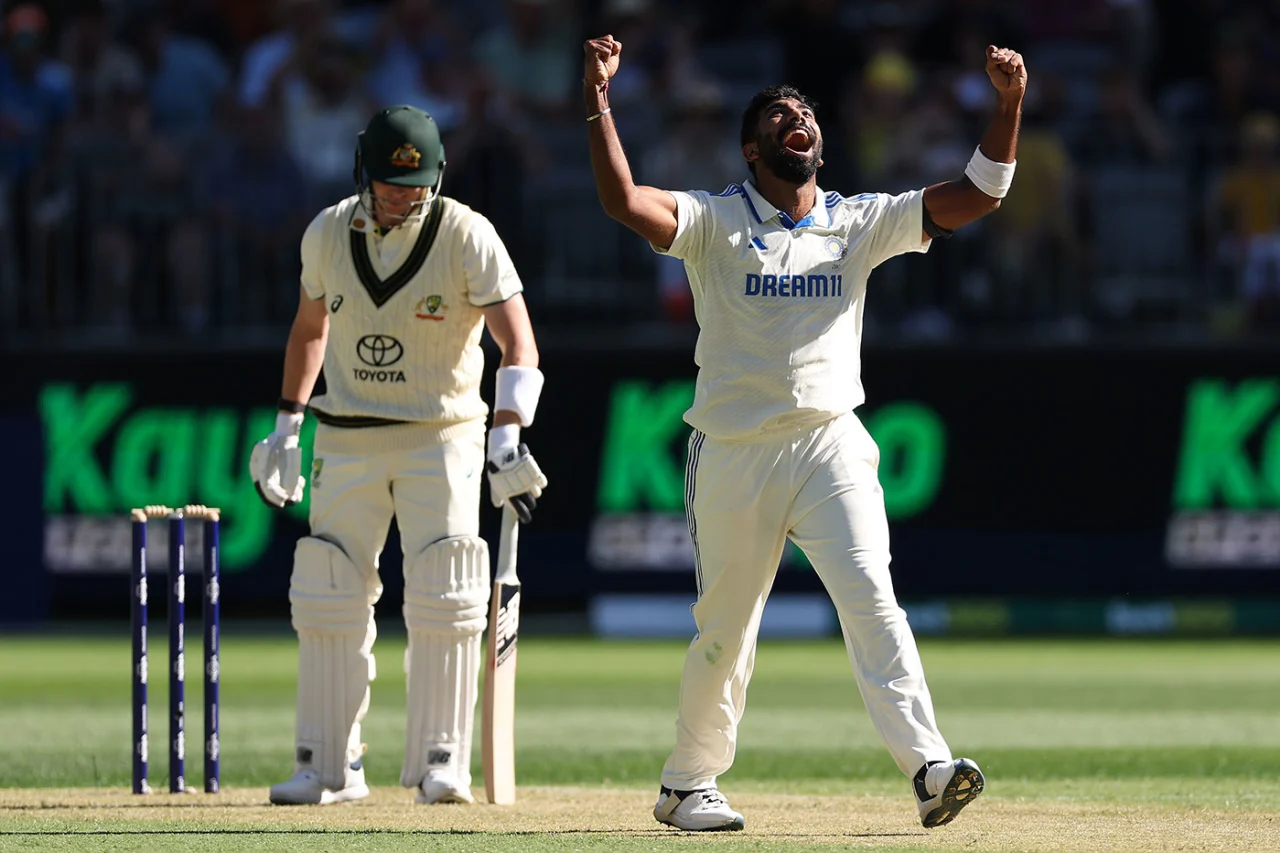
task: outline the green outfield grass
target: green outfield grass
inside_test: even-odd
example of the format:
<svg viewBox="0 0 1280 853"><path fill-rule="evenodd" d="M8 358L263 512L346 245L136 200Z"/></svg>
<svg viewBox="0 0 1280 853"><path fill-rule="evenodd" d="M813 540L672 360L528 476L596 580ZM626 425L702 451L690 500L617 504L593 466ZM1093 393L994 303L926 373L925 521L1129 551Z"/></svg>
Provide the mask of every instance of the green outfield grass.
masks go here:
<svg viewBox="0 0 1280 853"><path fill-rule="evenodd" d="M1280 834L1280 643L1233 641L928 641L920 643L941 726L957 753L977 758L989 778L988 797L971 811L979 827L982 807L1030 808L1157 809L1181 814L1207 810L1267 820ZM640 819L671 743L683 643L527 639L520 644L517 731L520 785L627 792ZM842 646L835 642L774 643L760 648L734 769L720 781L728 795L867 798L913 813L907 784L881 745L861 705ZM0 789L74 788L107 794L128 788L130 771L129 650L123 630L118 637L0 638ZM248 635L231 624L223 636L222 782L229 791L261 803L267 786L291 773L295 648L292 636ZM398 778L404 727L403 638L383 637L376 647L379 673L365 727L369 784L394 787ZM23 834L84 831L86 821L54 808L62 794L45 796L46 808L29 807L0 790L0 849L81 849L91 837ZM579 835L510 836L478 834L457 849L654 849L648 837ZM151 780L162 791L167 781L165 639L157 635L151 653ZM201 779L198 632L190 625L187 780L197 787ZM365 825L350 835L332 835L325 849L388 849L405 844L393 833L369 834ZM126 833L179 829L163 814L124 814L107 822ZM902 841L866 837L860 848L925 850L942 835ZM291 849L293 835L251 836L230 841L243 849ZM157 835L146 835L108 849L158 849ZM829 839L786 842L787 849L833 849ZM206 832L219 824L204 813L182 830ZM693 838L692 846L742 844ZM383 797L397 809L397 794ZM312 849L299 836L296 849Z"/></svg>

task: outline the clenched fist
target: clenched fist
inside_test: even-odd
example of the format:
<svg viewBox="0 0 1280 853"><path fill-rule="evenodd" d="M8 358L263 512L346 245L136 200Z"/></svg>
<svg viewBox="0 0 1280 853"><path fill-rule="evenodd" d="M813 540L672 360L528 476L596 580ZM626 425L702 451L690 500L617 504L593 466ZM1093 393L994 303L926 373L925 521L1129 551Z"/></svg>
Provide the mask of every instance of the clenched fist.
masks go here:
<svg viewBox="0 0 1280 853"><path fill-rule="evenodd" d="M587 85L600 88L618 71L622 43L609 35L589 40L584 43L584 79Z"/></svg>
<svg viewBox="0 0 1280 853"><path fill-rule="evenodd" d="M1011 49L988 46L986 52L986 72L1000 97L1020 100L1025 93L1027 81L1027 71L1021 54Z"/></svg>

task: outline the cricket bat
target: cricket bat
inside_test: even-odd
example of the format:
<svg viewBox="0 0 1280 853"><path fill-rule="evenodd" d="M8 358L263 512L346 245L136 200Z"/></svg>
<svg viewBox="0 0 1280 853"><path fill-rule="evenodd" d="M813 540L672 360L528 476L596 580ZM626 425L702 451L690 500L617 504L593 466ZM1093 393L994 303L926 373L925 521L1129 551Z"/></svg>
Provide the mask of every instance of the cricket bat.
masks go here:
<svg viewBox="0 0 1280 853"><path fill-rule="evenodd" d="M519 521L516 512L508 502L503 508L502 523L490 608L482 716L482 743L483 767L487 796L490 803L505 805L515 803L514 715L516 668L520 597L520 586L516 571Z"/></svg>

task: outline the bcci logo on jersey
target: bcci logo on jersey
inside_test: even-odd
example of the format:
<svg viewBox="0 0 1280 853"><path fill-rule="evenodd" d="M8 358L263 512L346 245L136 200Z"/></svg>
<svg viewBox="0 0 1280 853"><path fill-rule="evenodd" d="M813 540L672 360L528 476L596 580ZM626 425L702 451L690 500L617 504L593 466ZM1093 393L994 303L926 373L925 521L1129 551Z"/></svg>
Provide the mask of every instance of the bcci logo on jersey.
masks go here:
<svg viewBox="0 0 1280 853"><path fill-rule="evenodd" d="M769 275L747 274L745 284L744 296L774 297L837 298L842 297L842 275Z"/></svg>
<svg viewBox="0 0 1280 853"><path fill-rule="evenodd" d="M361 337L357 343L356 354L360 361L372 368L385 368L395 364L403 357L404 352L402 343L390 335L373 334ZM379 369L373 370L354 367L353 372L354 378L360 381L386 382L401 383L406 381L404 370L393 370Z"/></svg>

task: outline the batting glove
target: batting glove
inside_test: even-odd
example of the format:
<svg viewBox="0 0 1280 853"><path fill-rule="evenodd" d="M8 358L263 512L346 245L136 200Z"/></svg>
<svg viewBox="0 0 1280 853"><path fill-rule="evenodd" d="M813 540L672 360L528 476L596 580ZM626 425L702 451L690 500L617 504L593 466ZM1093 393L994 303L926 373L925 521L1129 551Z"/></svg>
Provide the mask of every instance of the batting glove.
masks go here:
<svg viewBox="0 0 1280 853"><path fill-rule="evenodd" d="M305 487L305 479L301 473L300 433L304 415L281 412L277 416L276 429L271 435L256 444L252 450L249 467L257 491L261 499L271 507L282 508L294 505L302 499Z"/></svg>
<svg viewBox="0 0 1280 853"><path fill-rule="evenodd" d="M486 467L489 480L491 499L494 507L500 507L509 501L516 511L521 523L529 523L540 496L548 481L531 454L526 444L521 443L514 447L494 448L491 452Z"/></svg>

